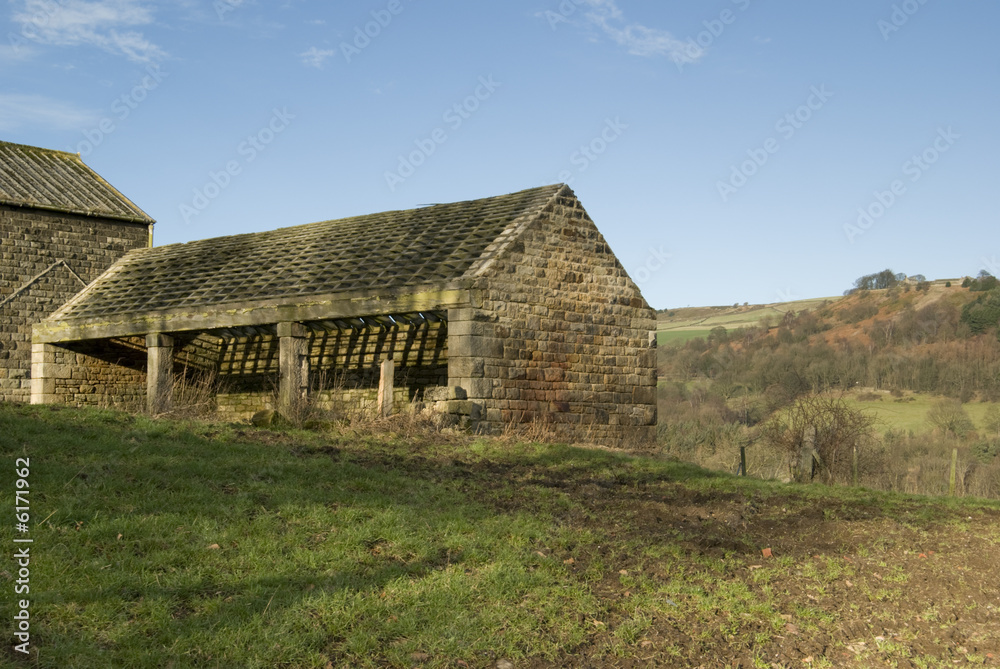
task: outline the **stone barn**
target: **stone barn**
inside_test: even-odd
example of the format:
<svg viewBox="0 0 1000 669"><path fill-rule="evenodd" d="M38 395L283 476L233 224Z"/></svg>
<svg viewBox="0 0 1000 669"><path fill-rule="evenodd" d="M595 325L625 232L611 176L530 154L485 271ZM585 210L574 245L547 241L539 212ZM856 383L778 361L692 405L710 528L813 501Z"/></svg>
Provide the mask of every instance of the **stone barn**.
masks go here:
<svg viewBox="0 0 1000 669"><path fill-rule="evenodd" d="M434 409L475 430L495 432L512 423L544 421L552 433L568 439L653 438L656 420L655 316L570 188L560 184L492 198L399 211L132 251L34 330L32 401L102 404L112 397L143 401L153 414L168 410L186 384L210 377L215 410L224 417L243 419L266 407L288 412L305 405L340 413Z"/></svg>
<svg viewBox="0 0 1000 669"><path fill-rule="evenodd" d="M149 246L153 220L82 162L78 155L9 143L0 142L0 401L28 401L30 397L31 327L48 316L130 250Z"/></svg>

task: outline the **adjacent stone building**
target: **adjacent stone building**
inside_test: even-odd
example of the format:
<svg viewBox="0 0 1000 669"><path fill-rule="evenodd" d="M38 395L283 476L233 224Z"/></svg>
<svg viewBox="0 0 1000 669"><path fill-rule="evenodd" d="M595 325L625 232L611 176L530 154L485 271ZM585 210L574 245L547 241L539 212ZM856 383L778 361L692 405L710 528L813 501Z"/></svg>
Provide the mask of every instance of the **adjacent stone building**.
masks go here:
<svg viewBox="0 0 1000 669"><path fill-rule="evenodd" d="M143 400L153 413L168 410L185 385L210 378L216 410L225 416L244 419L263 407L291 411L305 404L335 412L435 409L476 430L496 431L511 423L544 421L553 433L570 439L653 438L656 418L655 316L570 188L561 184L503 196L132 251L34 330L32 401L89 404Z"/></svg>
<svg viewBox="0 0 1000 669"><path fill-rule="evenodd" d="M28 401L30 397L31 327L48 316L130 250L149 246L153 220L81 161L78 155L0 142L0 401Z"/></svg>

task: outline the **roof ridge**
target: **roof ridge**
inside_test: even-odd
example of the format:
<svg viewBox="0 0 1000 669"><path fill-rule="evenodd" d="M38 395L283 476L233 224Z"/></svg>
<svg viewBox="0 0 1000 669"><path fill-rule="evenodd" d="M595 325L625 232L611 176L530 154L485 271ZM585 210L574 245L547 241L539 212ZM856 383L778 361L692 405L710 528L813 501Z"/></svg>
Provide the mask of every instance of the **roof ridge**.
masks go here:
<svg viewBox="0 0 1000 669"><path fill-rule="evenodd" d="M278 235L285 236L295 231L302 231L309 228L326 224L334 224L338 225L355 222L362 222L373 217L384 217L401 214L409 214L415 212L428 212L436 208L457 207L471 204L482 203L510 198L534 191L539 192L549 189L553 190L553 198L565 188L570 188L565 184L560 183L551 185L526 189L502 195L415 207L408 209L401 209L373 212L366 214L357 214L335 219L327 219L265 230L217 236L159 246L154 248L165 250L169 249L177 250L189 245L199 245L218 242L225 239L234 240L259 236Z"/></svg>
<svg viewBox="0 0 1000 669"><path fill-rule="evenodd" d="M536 209L525 213L510 222L502 232L484 249L479 258L467 271L465 276L476 276L485 273L492 265L495 259L514 243L540 214L545 211L560 197L567 192L573 194L572 189L565 183L549 187L553 189L552 195Z"/></svg>
<svg viewBox="0 0 1000 669"><path fill-rule="evenodd" d="M52 149L19 143L0 140L0 147L8 146L13 147L28 149L45 153L61 154L67 156L74 157L82 162L81 154L56 149Z"/></svg>
<svg viewBox="0 0 1000 669"><path fill-rule="evenodd" d="M252 233L247 233L138 250L129 253L52 318L61 319L122 317L126 314L155 313L176 308L203 309L249 300L272 299L308 299L312 296L393 289L409 285L440 285L470 277L470 268L477 269L529 222L537 219L559 196L571 191L567 185L557 184L491 197L406 210L383 212Z"/></svg>
<svg viewBox="0 0 1000 669"><path fill-rule="evenodd" d="M149 225L155 223L154 219L83 161L80 154L0 140L0 203L5 205L120 220Z"/></svg>

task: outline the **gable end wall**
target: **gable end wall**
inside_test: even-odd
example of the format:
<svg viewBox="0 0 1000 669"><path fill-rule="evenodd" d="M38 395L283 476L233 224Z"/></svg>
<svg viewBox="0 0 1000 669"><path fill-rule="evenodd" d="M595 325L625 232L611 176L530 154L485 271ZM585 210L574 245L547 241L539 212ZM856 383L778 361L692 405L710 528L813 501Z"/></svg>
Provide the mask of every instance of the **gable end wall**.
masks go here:
<svg viewBox="0 0 1000 669"><path fill-rule="evenodd" d="M450 312L450 337L449 384L463 388L472 409L468 412L481 428L496 430L508 424L541 421L559 438L578 440L612 440L633 445L655 438L656 410L656 342L649 334L655 330L655 312L648 306L577 199L565 192L490 266L483 278L483 307Z"/></svg>
<svg viewBox="0 0 1000 669"><path fill-rule="evenodd" d="M147 246L149 241L149 228L147 224L88 217L0 205L0 303L4 301L60 260L66 263L55 268L0 307L0 401L29 402L30 396L31 327L52 313L83 288L83 282L91 282L128 251Z"/></svg>

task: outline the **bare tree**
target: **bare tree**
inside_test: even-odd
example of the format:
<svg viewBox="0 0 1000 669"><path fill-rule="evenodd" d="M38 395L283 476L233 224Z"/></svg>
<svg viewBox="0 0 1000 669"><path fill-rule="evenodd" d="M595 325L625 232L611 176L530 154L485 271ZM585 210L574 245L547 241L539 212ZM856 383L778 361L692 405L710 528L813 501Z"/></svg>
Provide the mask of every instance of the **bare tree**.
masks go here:
<svg viewBox="0 0 1000 669"><path fill-rule="evenodd" d="M951 434L957 437L974 430L975 426L960 402L953 399L945 399L938 402L928 411L927 418L930 423L946 434Z"/></svg>
<svg viewBox="0 0 1000 669"><path fill-rule="evenodd" d="M868 446L876 418L850 407L842 399L811 396L798 399L785 410L775 413L762 427L761 436L773 445L788 453L790 473L796 481L809 481L818 476L826 482L841 481L846 482L852 479L852 464L858 451Z"/></svg>

